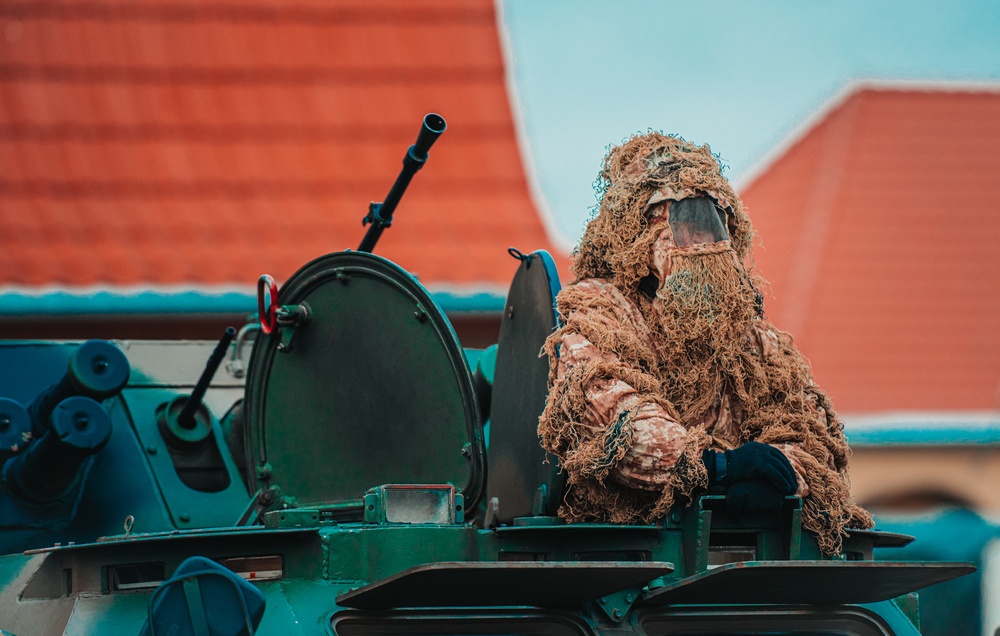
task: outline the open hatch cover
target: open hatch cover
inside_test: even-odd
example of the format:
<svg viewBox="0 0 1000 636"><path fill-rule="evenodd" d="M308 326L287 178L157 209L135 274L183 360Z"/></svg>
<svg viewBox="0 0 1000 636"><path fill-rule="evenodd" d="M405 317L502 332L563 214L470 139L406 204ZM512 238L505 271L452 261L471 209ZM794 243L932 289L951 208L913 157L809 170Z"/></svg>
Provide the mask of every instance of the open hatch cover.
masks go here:
<svg viewBox="0 0 1000 636"><path fill-rule="evenodd" d="M562 606L582 603L632 587L644 585L653 579L673 572L673 565L665 562L538 562L508 561L504 562L441 562L413 567L339 596L336 601L339 606L361 609L383 609L399 607L447 607Z"/></svg>
<svg viewBox="0 0 1000 636"><path fill-rule="evenodd" d="M525 255L511 248L510 253L521 261L508 292L499 333L490 427L489 471L492 476L487 485L487 498L498 502L497 522L510 525L515 518L536 515L554 516L562 500L563 476L559 472L557 459L547 454L541 445L537 431L539 417L544 409L548 391L549 360L547 355L540 355L547 337L558 327L555 299L560 287L556 266L551 256L544 250Z"/></svg>
<svg viewBox="0 0 1000 636"><path fill-rule="evenodd" d="M975 570L971 563L956 563L837 561L764 561L731 563L693 576L650 592L643 604L805 604L828 605L870 603L886 600L967 574Z"/></svg>
<svg viewBox="0 0 1000 636"><path fill-rule="evenodd" d="M247 385L248 457L253 487L278 487L284 497L303 507L345 504L361 506L367 489L385 484L453 484L471 509L482 494L485 467L480 414L468 365L453 329L428 292L409 273L387 260L369 253L343 252L323 256L306 265L288 280L278 295L282 307L307 306L308 319L302 324L282 327L268 335L261 333L253 351Z"/></svg>

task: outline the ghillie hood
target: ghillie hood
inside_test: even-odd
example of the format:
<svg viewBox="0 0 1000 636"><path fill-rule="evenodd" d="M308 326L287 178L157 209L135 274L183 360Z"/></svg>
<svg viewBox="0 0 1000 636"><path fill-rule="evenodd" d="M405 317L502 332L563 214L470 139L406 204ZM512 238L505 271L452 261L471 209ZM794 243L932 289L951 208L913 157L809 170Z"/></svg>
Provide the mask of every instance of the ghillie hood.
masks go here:
<svg viewBox="0 0 1000 636"><path fill-rule="evenodd" d="M598 211L588 225L575 252L573 271L576 279L601 278L613 281L622 290L634 289L640 280L649 273L649 252L656 235L650 231L646 212L651 203L710 195L726 212L731 245L742 260L752 260L753 229L740 200L724 176L708 145L698 146L678 137L652 132L634 136L607 154L595 186L600 196Z"/></svg>

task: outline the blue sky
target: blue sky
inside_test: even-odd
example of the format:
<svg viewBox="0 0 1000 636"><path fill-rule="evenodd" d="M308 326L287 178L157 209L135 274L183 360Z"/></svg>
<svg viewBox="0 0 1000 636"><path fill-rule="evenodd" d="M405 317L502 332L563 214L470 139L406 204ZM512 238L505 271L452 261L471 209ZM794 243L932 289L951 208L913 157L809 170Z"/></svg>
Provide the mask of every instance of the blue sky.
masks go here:
<svg viewBox="0 0 1000 636"><path fill-rule="evenodd" d="M521 115L537 179L547 207L565 241L576 242L595 202L592 183L608 145L650 128L678 134L696 143L709 143L729 167L726 174L735 184L780 142L855 80L1000 82L1000 3L995 0L927 1L854 0L831 2L718 0L680 2L645 0L502 0Z"/></svg>

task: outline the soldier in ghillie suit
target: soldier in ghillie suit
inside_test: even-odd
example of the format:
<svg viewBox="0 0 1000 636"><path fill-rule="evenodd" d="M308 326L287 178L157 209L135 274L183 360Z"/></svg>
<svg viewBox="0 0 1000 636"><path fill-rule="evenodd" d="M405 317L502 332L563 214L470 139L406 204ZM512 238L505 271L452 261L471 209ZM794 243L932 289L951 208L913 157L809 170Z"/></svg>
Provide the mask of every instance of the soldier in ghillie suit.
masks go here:
<svg viewBox="0 0 1000 636"><path fill-rule="evenodd" d="M544 448L559 458L569 486L559 513L566 520L623 523L655 523L673 507L686 505L711 486L727 487L727 509L732 516L779 508L786 494L803 497L803 521L827 555L839 553L845 528L871 528L871 515L850 502L847 477L848 449L841 425L825 393L813 383L810 368L789 337L764 319L760 279L752 269L753 226L709 148L656 132L635 136L607 153L599 178L600 204L575 253L573 282L557 296L563 325L545 343L551 361L549 398L538 426Z"/></svg>

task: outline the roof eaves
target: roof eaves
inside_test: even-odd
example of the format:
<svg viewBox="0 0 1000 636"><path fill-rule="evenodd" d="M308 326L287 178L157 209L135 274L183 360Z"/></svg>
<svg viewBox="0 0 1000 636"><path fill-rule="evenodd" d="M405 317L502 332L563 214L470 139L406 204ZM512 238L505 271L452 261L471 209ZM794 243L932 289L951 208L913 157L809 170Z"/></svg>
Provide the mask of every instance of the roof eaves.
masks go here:
<svg viewBox="0 0 1000 636"><path fill-rule="evenodd" d="M169 286L150 286L146 287L28 288L0 288L0 317L106 315L124 314L145 315L213 314L254 313L258 307L255 288L240 286L207 286L195 287ZM503 309L506 291L493 289L487 284L431 289L431 296L445 313L500 313Z"/></svg>
<svg viewBox="0 0 1000 636"><path fill-rule="evenodd" d="M447 313L501 313L505 306L507 290L487 283L459 285L429 285L428 290L441 309Z"/></svg>
<svg viewBox="0 0 1000 636"><path fill-rule="evenodd" d="M853 95L859 90L859 83L854 82L844 87L797 125L782 139L776 144L759 160L750 167L744 174L734 181L734 186L737 192L743 192L749 189L757 179L764 175L797 144L806 137L828 117L837 110Z"/></svg>
<svg viewBox="0 0 1000 636"><path fill-rule="evenodd" d="M852 446L917 446L940 445L959 446L1000 445L1000 411L892 411L872 414L839 414L845 423L845 432Z"/></svg>
<svg viewBox="0 0 1000 636"><path fill-rule="evenodd" d="M194 288L178 286L96 286L63 288L52 286L34 288L20 287L0 287L0 317L95 315L122 314L197 314L250 313L256 310L256 297L253 289L241 286L205 286Z"/></svg>

